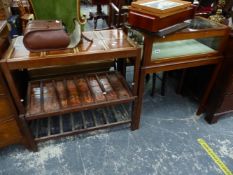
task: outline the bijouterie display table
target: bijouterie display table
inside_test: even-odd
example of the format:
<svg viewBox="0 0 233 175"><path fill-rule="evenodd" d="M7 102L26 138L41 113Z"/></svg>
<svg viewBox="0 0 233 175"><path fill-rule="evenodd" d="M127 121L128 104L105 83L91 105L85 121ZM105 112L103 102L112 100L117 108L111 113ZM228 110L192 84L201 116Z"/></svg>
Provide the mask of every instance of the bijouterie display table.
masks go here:
<svg viewBox="0 0 233 175"><path fill-rule="evenodd" d="M147 74L180 69L200 66L212 64L216 65L207 88L205 92L201 102L197 113L199 114L203 112L208 97L211 89L218 73L223 60L223 56L222 53L228 37L229 33L229 27L209 21L210 20L200 17L196 17L189 21L189 25L185 28L174 33L163 36L158 36L156 32L147 32L139 30L144 37L144 43L143 56L140 74L139 93L138 97L141 104L143 99L145 77ZM137 115L141 114L141 108L137 108Z"/></svg>

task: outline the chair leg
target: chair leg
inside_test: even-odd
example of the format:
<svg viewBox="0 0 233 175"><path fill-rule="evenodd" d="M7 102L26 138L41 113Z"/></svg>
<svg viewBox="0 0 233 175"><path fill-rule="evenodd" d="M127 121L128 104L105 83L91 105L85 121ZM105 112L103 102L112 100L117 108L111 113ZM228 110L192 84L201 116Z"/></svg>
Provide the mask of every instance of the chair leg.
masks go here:
<svg viewBox="0 0 233 175"><path fill-rule="evenodd" d="M153 73L152 84L152 88L151 95L153 98L155 94L156 84L156 73Z"/></svg>
<svg viewBox="0 0 233 175"><path fill-rule="evenodd" d="M97 22L98 18L96 17L94 17L94 29L98 28L97 27Z"/></svg>
<svg viewBox="0 0 233 175"><path fill-rule="evenodd" d="M184 81L185 77L187 72L185 68L184 70L183 68L181 77L178 83L178 86L176 92L177 94L181 94L183 89Z"/></svg>
<svg viewBox="0 0 233 175"><path fill-rule="evenodd" d="M114 59L114 65L113 66L115 71L117 71L117 61L118 60Z"/></svg>
<svg viewBox="0 0 233 175"><path fill-rule="evenodd" d="M147 83L150 79L150 74L146 74L146 81Z"/></svg>
<svg viewBox="0 0 233 175"><path fill-rule="evenodd" d="M126 76L126 68L127 64L125 59L118 59L117 62L117 69L120 73L121 71L121 73L125 78Z"/></svg>
<svg viewBox="0 0 233 175"><path fill-rule="evenodd" d="M161 95L164 96L165 96L166 87L166 83L168 74L168 72L163 72L162 79L161 91Z"/></svg>

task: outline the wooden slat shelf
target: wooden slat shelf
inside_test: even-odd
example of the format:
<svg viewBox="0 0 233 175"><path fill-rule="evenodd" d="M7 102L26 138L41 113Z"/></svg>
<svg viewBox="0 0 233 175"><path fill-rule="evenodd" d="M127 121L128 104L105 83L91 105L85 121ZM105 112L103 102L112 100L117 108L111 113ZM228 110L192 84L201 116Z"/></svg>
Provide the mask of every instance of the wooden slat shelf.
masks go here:
<svg viewBox="0 0 233 175"><path fill-rule="evenodd" d="M123 77L117 72L104 72L100 73L94 73L83 75L72 75L54 78L50 79L38 80L29 82L27 96L27 108L26 119L31 120L68 113L97 108L121 103L127 103L133 101L136 97L132 95L131 91Z"/></svg>
<svg viewBox="0 0 233 175"><path fill-rule="evenodd" d="M132 131L139 128L140 114L136 109L139 109L138 92L139 76L141 56L141 48L136 45L122 30L115 29L109 30L84 32L84 35L93 40L93 42L89 42L83 39L74 49L69 49L41 52L30 52L24 46L23 41L23 37L17 37L6 52L1 60L1 67L6 79L19 114L25 119L27 124L31 126L34 136L35 141L41 141L68 135L71 135L93 130L125 124L130 125ZM133 64L133 75L132 84L129 86L124 78L118 72L107 72L84 74L70 74L69 67L73 70L73 66L85 67L81 64L91 64L95 65L100 62L111 62L119 59L123 61L129 58ZM27 70L34 69L38 71L38 75L45 68L46 70L52 68L58 69L64 66L64 72L59 72L60 76L54 77L54 75L50 76L46 72L41 76L45 75L49 78L45 78L30 80L30 76L24 76ZM130 105L130 113L127 117L117 109L118 105L125 107ZM16 72L19 72L20 76L25 77L25 81L17 81ZM80 70L76 72L87 72L90 70ZM125 70L119 70L124 74ZM98 112L100 110L105 112Z"/></svg>
<svg viewBox="0 0 233 175"><path fill-rule="evenodd" d="M58 138L64 136L71 135L84 132L98 129L102 129L119 125L131 123L131 114L132 112L130 104L126 105L118 104L120 105L109 106L104 108L100 108L93 110L88 110L56 116L29 121L30 127L37 142L44 141L53 138Z"/></svg>

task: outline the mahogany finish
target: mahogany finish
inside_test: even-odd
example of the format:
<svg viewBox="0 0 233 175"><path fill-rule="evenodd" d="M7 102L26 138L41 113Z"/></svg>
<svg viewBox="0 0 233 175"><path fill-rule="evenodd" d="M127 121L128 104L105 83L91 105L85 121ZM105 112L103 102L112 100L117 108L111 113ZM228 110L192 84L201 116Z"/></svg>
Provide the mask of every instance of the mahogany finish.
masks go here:
<svg viewBox="0 0 233 175"><path fill-rule="evenodd" d="M81 133L88 131L92 131L98 129L102 129L106 128L113 127L124 124L131 124L130 113L130 106L123 104L118 105L110 106L104 108L100 108L89 111L83 111L76 113L71 113L52 117L44 118L43 120L39 119L33 120L29 122L30 128L32 129L36 142L44 141L50 139L55 139L64 136Z"/></svg>
<svg viewBox="0 0 233 175"><path fill-rule="evenodd" d="M19 127L16 122L17 113L12 102L6 87L1 73L0 74L0 118L0 148L11 144L22 143L23 137L22 133L20 132Z"/></svg>
<svg viewBox="0 0 233 175"><path fill-rule="evenodd" d="M142 100L143 98L145 77L147 74L156 73L162 71L167 71L180 69L212 64L217 65L213 73L210 81L201 102L197 113L199 114L203 112L203 106L205 106L208 97L211 89L218 73L220 67L223 60L222 52L226 43L229 33L229 28L226 26L217 23L216 27L209 26L197 29L186 28L174 33L161 38L154 33L150 32L142 32L144 39L143 57L142 62L140 74L140 80L138 90L138 99L141 107ZM153 44L157 42L174 41L190 39L195 39L211 37L215 37L216 36L221 36L222 38L219 48L217 50L210 53L198 54L187 56L172 57L159 59L152 59ZM196 17L195 19L199 19L205 21L203 22L208 22L208 20L200 17ZM137 108L138 116L141 112L141 108ZM139 123L139 121L136 122Z"/></svg>
<svg viewBox="0 0 233 175"><path fill-rule="evenodd" d="M24 115L26 120L33 120L37 119L41 121L52 116L63 115L79 111L87 110L119 104L133 102L132 108L131 117L124 122L116 120L110 124L97 125L91 128L84 128L80 131L73 129L69 134L82 132L131 122L131 130L137 129L140 115L135 112L138 107L137 92L139 76L139 67L140 63L141 49L134 44L122 31L123 30L111 30L84 32L84 35L93 39L93 44L84 40L74 49L69 49L36 53L30 52L26 50L22 42L22 37L18 37L14 43L9 48L2 61L2 67L15 101L17 107L21 115ZM24 97L17 87L16 80L13 73L16 70L25 70L33 68L37 69L52 66L77 65L86 62L91 62L99 60L111 60L120 58L127 59L129 56L134 62L134 76L132 84L129 86L121 75L113 72L84 74L80 75L67 75L60 77L54 77L46 79L41 79L33 81L28 80L28 91ZM66 135L62 132L55 137ZM52 137L46 135L47 139Z"/></svg>
<svg viewBox="0 0 233 175"><path fill-rule="evenodd" d="M36 150L36 148L31 136L27 127L24 127L24 120L18 116L18 113L14 104L12 100L12 98L7 85L6 86L5 80L2 74L2 70L0 68L0 148L7 146L11 144L23 144L27 147L31 149ZM2 57L5 51L9 45L8 34L8 29L6 25L6 21L0 21L0 42L1 40L0 47L0 57Z"/></svg>
<svg viewBox="0 0 233 175"><path fill-rule="evenodd" d="M69 112L76 112L85 109L93 109L99 106L107 106L112 104L125 103L132 101L137 97L133 96L122 76L117 73L111 73L103 73L83 75L75 75L42 80L29 82L28 89L27 104L27 108L26 119L31 120L39 118L57 115Z"/></svg>
<svg viewBox="0 0 233 175"><path fill-rule="evenodd" d="M230 37L226 46L224 54L225 58L216 81L215 80L214 86L208 99L208 102L205 109L206 109L206 115L205 119L206 119L208 123L216 123L220 117L224 115L223 114L229 113L233 111L233 68L232 70L233 62L233 50L232 52L233 44L233 31L231 31Z"/></svg>
<svg viewBox="0 0 233 175"><path fill-rule="evenodd" d="M129 24L135 27L146 30L152 32L156 32L161 29L174 25L185 20L187 20L193 18L195 12L195 8L193 7L189 7L189 8L182 10L179 12L175 14L173 13L166 15L162 17L154 16L152 14L148 14L144 11L138 12L140 11L135 11L134 8L131 8L128 19Z"/></svg>

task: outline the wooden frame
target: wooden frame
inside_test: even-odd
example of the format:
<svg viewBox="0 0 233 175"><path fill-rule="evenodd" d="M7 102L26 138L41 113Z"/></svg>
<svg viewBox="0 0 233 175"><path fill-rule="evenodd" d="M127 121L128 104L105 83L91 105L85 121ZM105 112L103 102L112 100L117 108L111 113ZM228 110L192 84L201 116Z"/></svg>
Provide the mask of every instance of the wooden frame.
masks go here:
<svg viewBox="0 0 233 175"><path fill-rule="evenodd" d="M128 20L129 24L133 26L134 27L139 28L146 31L151 32L157 32L157 31L184 21L189 19L193 18L193 17L195 13L195 8L194 6L190 6L190 7L180 10L170 13L160 14L162 15L150 14L149 12L142 10L134 8L131 8L130 12L129 13Z"/></svg>
<svg viewBox="0 0 233 175"><path fill-rule="evenodd" d="M233 32L231 29L230 37L229 39L226 47L224 53L225 58L217 78L215 82L209 98L205 107L206 109L205 114L205 119L208 123L212 124L217 122L219 118L220 118L225 114L233 112L232 95L233 88L232 77L233 72L232 69L233 61L232 63L233 50L232 52L233 40Z"/></svg>
<svg viewBox="0 0 233 175"><path fill-rule="evenodd" d="M223 58L223 50L225 45L227 41L230 30L229 27L220 24L216 24L220 27L217 28L203 29L196 30L184 29L171 35L165 36L165 39L159 38L153 33L149 32L141 32L144 36L144 41L143 56L141 68L140 73L140 78L138 90L138 97L139 103L142 103L143 98L145 77L147 74L160 72L161 71L167 71L180 69L200 66L213 64L216 65L204 94L203 96L197 112L198 115L204 112L206 103L209 95L219 71L222 64ZM210 36L222 36L222 41L217 52L212 54L199 54L191 56L178 58L179 59L168 59L153 61L151 61L153 43L163 41L161 40L168 41L181 40L185 39L198 38L212 37ZM138 108L137 110L138 116L141 112L141 108ZM209 20L199 17L195 17L207 21Z"/></svg>
<svg viewBox="0 0 233 175"><path fill-rule="evenodd" d="M95 112L92 111L91 116L93 119L93 123L89 124L87 124L87 113L86 113L82 111L80 112L80 116L75 116L75 114L71 113L68 114L68 116L63 115L57 116L57 120L59 121L59 125L55 132L50 132L53 130L53 126L51 126L51 120L55 119L50 117L46 118L47 127L41 126L47 129L43 132L43 136L39 136L39 130L40 132L39 125L39 120L32 120L30 124L31 128L34 134L35 140L37 142L45 141L45 140L58 138L62 136L67 136L75 134L79 134L84 132L91 131L99 129L103 129L113 127L120 125L123 125L130 124L132 120L131 121L130 116L128 112L127 113L128 116L124 116L124 119L120 120L116 119L118 121L110 121L106 113L106 110L109 110L111 107L114 111L114 107L111 106L105 109L101 109L101 112L103 112L103 123L99 124L97 121L96 110L94 110ZM66 119L67 121L67 117L69 121L70 119L70 123L68 129L69 130L64 131L64 123L62 120ZM80 117L80 122L78 126L77 128L77 121L74 121L75 117ZM122 104L121 105L124 107Z"/></svg>
<svg viewBox="0 0 233 175"><path fill-rule="evenodd" d="M25 120L22 115L19 115L15 104L3 74L3 71L0 67L0 100L1 106L0 113L0 134L1 140L0 147L10 145L8 144L12 144L21 143L22 144L29 149L36 151L37 149L36 145L30 132L28 127L25 127ZM0 53L1 59L4 52L5 52L9 45L8 36L9 32L7 26L7 22L5 21L0 21L0 34L1 38L4 42L1 43L1 49Z"/></svg>
<svg viewBox="0 0 233 175"><path fill-rule="evenodd" d="M145 12L151 13L151 15L159 16L163 14L175 12L188 7L191 6L191 2L184 1L178 0L139 0L141 1L132 2L131 6L134 8L141 9L143 11L147 11ZM153 4L155 4L159 7L153 7ZM169 5L170 2L170 7L165 7L165 5ZM163 7L160 7L164 5L164 9ZM152 5L149 5L150 4Z"/></svg>
<svg viewBox="0 0 233 175"><path fill-rule="evenodd" d="M47 79L40 79L39 81L35 81L29 82L28 86L27 99L27 107L26 120L31 120L46 117L57 115L60 115L69 112L74 112L91 109L94 109L101 106L101 107L122 103L128 103L135 100L136 96L133 96L128 86L122 76L115 72L104 72L106 73L102 73L94 74L94 73L82 75L76 75L60 77L53 78ZM110 74L112 74L119 77L118 79L120 84L124 87L125 92L127 92L128 96L129 97L119 97L118 95L116 99L108 99L107 96L106 91L104 87L101 87L101 83L99 83L99 85L103 90L103 94L106 100L102 101L96 101L95 97L94 97L92 88L90 88L89 82L88 84L90 93L93 100L92 102L88 103L86 103L80 100L80 104L74 105L69 105L69 103L66 107L62 107L61 103L60 102L59 97L55 83L55 81L64 81L64 83L67 87L67 81L68 79L77 80L77 77L86 77L84 78L88 83L87 78L91 76L95 76L97 77L102 74L102 75L106 75L106 77L108 78ZM29 112L33 110L30 104L31 98L32 84L39 84L40 91L44 91L41 89L45 86L42 85L47 82L51 82L53 83L53 87L56 92L55 95L55 99L59 99L57 100L59 107L59 109L50 111L46 111L43 109L44 103L43 93L44 92L40 93L42 100L40 100L40 106L42 109L40 112L31 114L32 113ZM117 94L117 90L112 86L115 93ZM81 93L79 91L78 93L80 98ZM67 101L69 101L67 96ZM78 86L75 83L76 87ZM111 85L111 81L109 81L110 83ZM66 93L69 94L69 92ZM78 87L77 90L78 92Z"/></svg>
<svg viewBox="0 0 233 175"><path fill-rule="evenodd" d="M42 117L48 117L52 115L61 115L67 113L102 107L117 104L125 103L129 102L133 102L132 111L132 116L130 121L118 123L95 127L90 129L86 128L81 131L74 131L68 134L81 132L108 127L120 124L131 123L131 129L134 130L139 128L140 115L137 115L136 110L139 104L137 99L139 75L139 70L141 53L141 49L134 44L130 39L126 37L122 30L107 30L101 31L84 32L86 36L93 37L93 43L90 43L84 40L74 49L69 49L57 51L53 51L36 53L31 53L25 49L20 40L12 44L6 53L2 62L2 67L15 101L17 107L21 115L26 115L26 119L31 120L38 119ZM94 61L99 60L108 60L120 58L127 59L125 58L130 57L134 62L134 77L132 87L132 92L130 92L130 88L124 83L123 77L119 76L118 77L123 86L129 94L128 98L121 98L114 100L106 102L96 102L92 104L70 107L63 109L50 113L45 113L38 115L27 115L28 108L21 103L21 98L19 93L15 85L14 79L12 76L11 71L32 68L40 68L50 66L67 65L78 64L82 62ZM28 92L28 98L30 95ZM60 136L65 135L61 134ZM57 138L58 136L54 137Z"/></svg>

